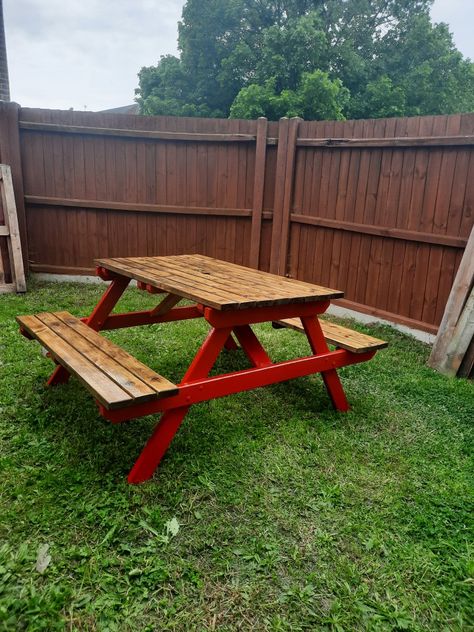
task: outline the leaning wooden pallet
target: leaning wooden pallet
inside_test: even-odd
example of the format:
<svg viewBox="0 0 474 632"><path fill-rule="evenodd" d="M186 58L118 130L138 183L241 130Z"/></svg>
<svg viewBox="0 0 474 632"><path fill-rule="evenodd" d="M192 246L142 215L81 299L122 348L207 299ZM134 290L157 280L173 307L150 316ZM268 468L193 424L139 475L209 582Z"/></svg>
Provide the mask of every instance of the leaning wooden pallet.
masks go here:
<svg viewBox="0 0 474 632"><path fill-rule="evenodd" d="M0 226L0 240L4 243L0 245L0 293L11 292L26 292L26 286L17 213L10 165L0 164L0 195L1 205L3 212L4 224ZM7 259L11 281L6 282L8 270L5 270L4 263Z"/></svg>
<svg viewBox="0 0 474 632"><path fill-rule="evenodd" d="M444 314L428 363L432 367L447 375L463 377L472 376L474 368L474 228L473 228L451 290Z"/></svg>

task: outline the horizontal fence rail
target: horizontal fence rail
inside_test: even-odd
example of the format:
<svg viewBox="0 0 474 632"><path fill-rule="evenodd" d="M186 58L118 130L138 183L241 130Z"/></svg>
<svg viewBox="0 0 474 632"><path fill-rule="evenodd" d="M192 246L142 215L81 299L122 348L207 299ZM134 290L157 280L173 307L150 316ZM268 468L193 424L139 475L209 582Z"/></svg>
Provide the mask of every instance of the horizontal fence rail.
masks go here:
<svg viewBox="0 0 474 632"><path fill-rule="evenodd" d="M463 146L467 146L474 145L474 135L458 135L454 136L410 137L365 138L297 138L296 144L299 146L314 147L346 148L347 147L360 148L403 147L420 147Z"/></svg>
<svg viewBox="0 0 474 632"><path fill-rule="evenodd" d="M18 104L2 103L0 107L0 160L12 167L25 262L32 271L87 274L93 271L96 257L179 254L196 252L344 290L342 305L430 331L436 332L474 221L474 114L373 120L309 122L296 118L277 122L142 116L19 108Z"/></svg>

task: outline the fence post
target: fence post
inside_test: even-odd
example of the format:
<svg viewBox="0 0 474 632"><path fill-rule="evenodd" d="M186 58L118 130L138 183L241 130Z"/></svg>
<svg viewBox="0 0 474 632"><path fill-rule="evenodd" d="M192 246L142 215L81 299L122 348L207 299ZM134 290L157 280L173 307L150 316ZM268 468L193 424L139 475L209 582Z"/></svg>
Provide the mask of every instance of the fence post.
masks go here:
<svg viewBox="0 0 474 632"><path fill-rule="evenodd" d="M270 266L270 271L276 274L285 275L288 253L291 201L293 189L293 182L297 135L298 128L301 118L295 117L290 120L286 118L280 119L276 173L275 195L273 219Z"/></svg>
<svg viewBox="0 0 474 632"><path fill-rule="evenodd" d="M267 132L268 122L266 117L260 117L257 121L255 167L253 190L252 218L250 243L249 264L250 266L258 269L259 265L263 206L266 159Z"/></svg>
<svg viewBox="0 0 474 632"><path fill-rule="evenodd" d="M11 169L17 213L22 251L23 262L25 273L28 269L28 252L26 219L23 180L20 145L19 124L19 119L20 105L13 102L0 102L0 162L4 164L10 165Z"/></svg>
<svg viewBox="0 0 474 632"><path fill-rule="evenodd" d="M286 164L285 185L282 214L281 241L279 264L279 268L278 273L286 276L289 245L290 221L290 216L294 179L294 170L296 154L296 146L298 129L301 118L295 117L290 120L288 134L287 159Z"/></svg>
<svg viewBox="0 0 474 632"><path fill-rule="evenodd" d="M275 176L275 180L274 203L272 225L270 264L270 272L278 274L280 257L281 237L281 225L285 184L286 161L287 153L288 141L289 119L285 117L279 120L277 158Z"/></svg>

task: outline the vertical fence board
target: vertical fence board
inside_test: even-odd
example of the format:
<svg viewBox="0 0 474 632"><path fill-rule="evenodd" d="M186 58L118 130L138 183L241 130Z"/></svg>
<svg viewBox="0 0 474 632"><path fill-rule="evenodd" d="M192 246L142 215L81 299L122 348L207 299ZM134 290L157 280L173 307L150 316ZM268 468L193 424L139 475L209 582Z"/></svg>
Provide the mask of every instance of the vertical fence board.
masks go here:
<svg viewBox="0 0 474 632"><path fill-rule="evenodd" d="M270 263L270 271L273 273L278 273L280 260L281 240L285 186L285 180L287 161L287 155L289 128L289 119L284 118L280 119L278 142L278 148L275 178L275 184L272 231Z"/></svg>
<svg viewBox="0 0 474 632"><path fill-rule="evenodd" d="M474 162L471 145L350 147L299 145L298 138L365 138L474 135L474 114L357 121L308 122L284 119L278 122L159 117L20 109L20 121L118 129L111 135L82 134L21 127L18 135L18 105L14 113L3 104L0 108L0 153L16 154L10 146L17 139L17 170L15 191L19 210L26 201L26 228L33 271L90 272L94 257L141 254L156 255L189 252L198 252L345 290L346 299L342 304L435 331L439 323L463 252L462 244L428 243L430 239L467 240L474 221ZM120 135L121 130L254 135L244 142L193 138L160 140ZM410 231L411 238L382 232L386 230Z"/></svg>
<svg viewBox="0 0 474 632"><path fill-rule="evenodd" d="M255 170L253 186L252 221L249 260L249 265L255 268L259 268L260 249L264 192L265 165L266 157L267 131L268 124L267 119L262 117L257 120L257 133L255 155Z"/></svg>

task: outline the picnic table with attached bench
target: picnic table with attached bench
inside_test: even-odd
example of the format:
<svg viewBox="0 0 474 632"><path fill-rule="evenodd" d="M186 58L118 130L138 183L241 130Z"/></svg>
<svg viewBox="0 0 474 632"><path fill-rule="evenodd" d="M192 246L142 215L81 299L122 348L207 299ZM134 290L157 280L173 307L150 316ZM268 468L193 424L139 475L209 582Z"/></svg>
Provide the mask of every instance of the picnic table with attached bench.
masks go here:
<svg viewBox="0 0 474 632"><path fill-rule="evenodd" d="M347 411L349 407L337 372L338 368L371 359L377 350L386 346L386 342L317 318L328 309L331 299L342 297L342 292L248 268L200 255L111 258L97 260L97 274L110 283L90 316L80 319L65 311L16 317L25 337L37 339L47 350L57 366L48 381L49 385L65 383L73 374L90 390L98 403L100 414L114 423L161 412L161 419L128 476L129 483L139 483L151 477L192 404L283 381L320 372L334 407L340 411ZM180 383L176 385L143 364L99 333L99 331L176 321L203 317L210 326L210 330ZM273 322L276 327L292 327L306 334L312 353L304 357L273 363L250 326L261 322ZM153 310L124 313L111 313L132 279L137 281L138 287L151 293L164 295ZM247 355L252 368L210 377L209 373L223 348L231 350L237 348L236 340ZM177 307L181 299L190 299L195 304ZM332 352L327 343L336 347Z"/></svg>

